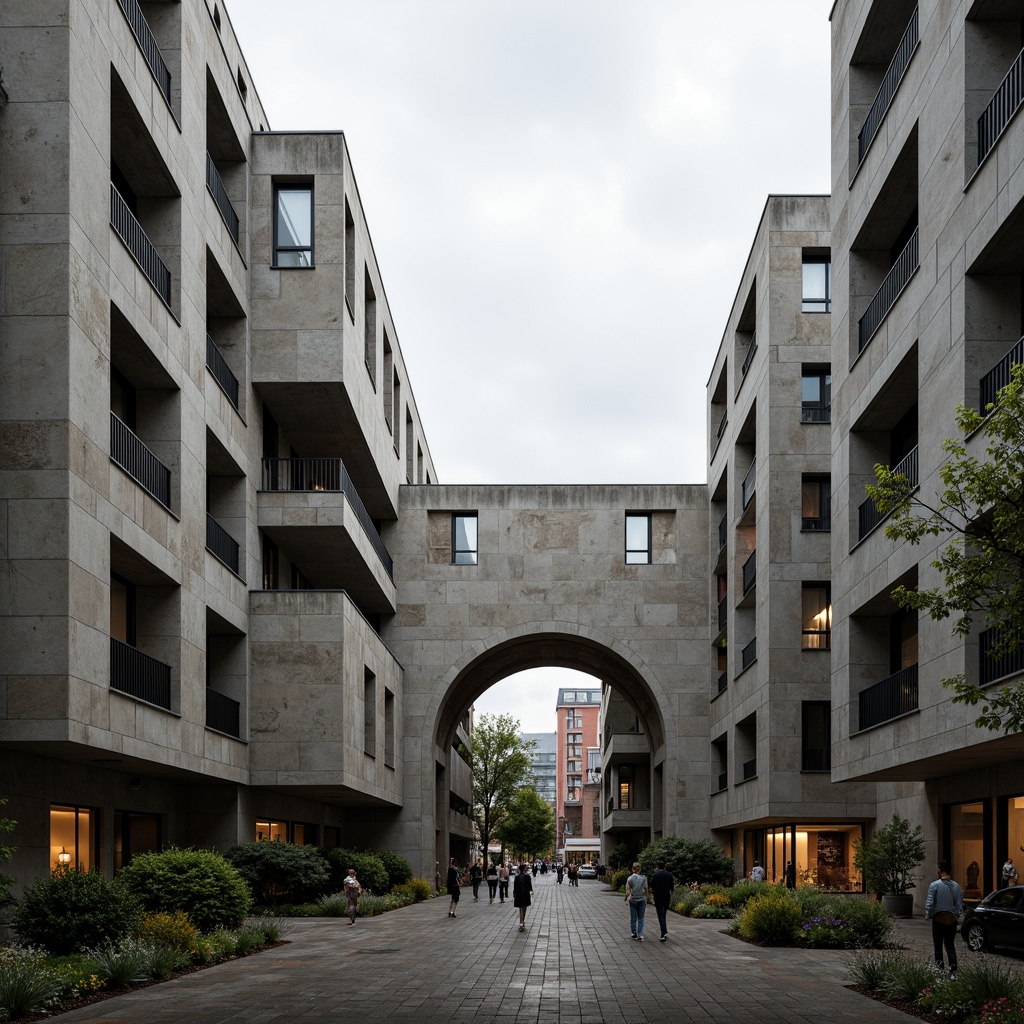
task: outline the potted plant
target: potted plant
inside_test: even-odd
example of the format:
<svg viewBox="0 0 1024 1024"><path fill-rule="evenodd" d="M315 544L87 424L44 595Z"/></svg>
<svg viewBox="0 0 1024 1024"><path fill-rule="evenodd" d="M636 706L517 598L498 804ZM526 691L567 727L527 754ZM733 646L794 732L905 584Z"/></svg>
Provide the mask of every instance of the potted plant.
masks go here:
<svg viewBox="0 0 1024 1024"><path fill-rule="evenodd" d="M855 851L854 866L863 872L868 888L881 894L883 904L888 912L898 917L912 916L913 898L908 891L915 887L913 873L925 859L925 852L921 825L912 829L909 821L894 813L892 819L885 825L878 828L870 840L858 839L854 841Z"/></svg>

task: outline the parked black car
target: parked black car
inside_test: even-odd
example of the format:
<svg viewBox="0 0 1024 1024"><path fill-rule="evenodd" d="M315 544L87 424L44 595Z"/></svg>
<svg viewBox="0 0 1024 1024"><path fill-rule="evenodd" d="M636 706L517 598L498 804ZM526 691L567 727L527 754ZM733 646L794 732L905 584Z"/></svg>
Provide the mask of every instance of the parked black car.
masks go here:
<svg viewBox="0 0 1024 1024"><path fill-rule="evenodd" d="M1012 886L990 893L979 903L967 911L961 927L961 934L970 949L978 952L991 947L1010 947L1024 950L1024 886Z"/></svg>

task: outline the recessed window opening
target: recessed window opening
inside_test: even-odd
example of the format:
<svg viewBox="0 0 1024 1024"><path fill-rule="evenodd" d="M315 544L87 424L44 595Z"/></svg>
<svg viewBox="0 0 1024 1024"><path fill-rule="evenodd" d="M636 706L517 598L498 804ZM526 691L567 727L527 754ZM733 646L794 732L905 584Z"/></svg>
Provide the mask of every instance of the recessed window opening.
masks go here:
<svg viewBox="0 0 1024 1024"><path fill-rule="evenodd" d="M832 609L829 583L803 583L802 588L802 650L830 650L830 643L832 619Z"/></svg>
<svg viewBox="0 0 1024 1024"><path fill-rule="evenodd" d="M802 371L801 386L801 421L808 423L829 423L831 419L831 391L832 381L830 367L811 367L805 366Z"/></svg>
<svg viewBox="0 0 1024 1024"><path fill-rule="evenodd" d="M802 312L831 312L831 257L827 255L812 255L804 254L802 265Z"/></svg>
<svg viewBox="0 0 1024 1024"><path fill-rule="evenodd" d="M651 513L627 513L625 519L625 564L650 564L652 560L652 546Z"/></svg>
<svg viewBox="0 0 1024 1024"><path fill-rule="evenodd" d="M478 519L476 513L455 513L452 518L452 564L473 565L478 564Z"/></svg>
<svg viewBox="0 0 1024 1024"><path fill-rule="evenodd" d="M274 242L273 267L278 268L311 268L314 264L313 233L313 189L311 183L299 184L276 185L274 191Z"/></svg>

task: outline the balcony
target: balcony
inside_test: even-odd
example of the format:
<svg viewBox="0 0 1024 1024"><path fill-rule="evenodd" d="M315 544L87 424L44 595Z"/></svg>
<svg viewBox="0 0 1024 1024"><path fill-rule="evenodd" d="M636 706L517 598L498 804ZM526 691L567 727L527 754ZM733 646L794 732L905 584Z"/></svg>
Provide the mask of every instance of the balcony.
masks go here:
<svg viewBox="0 0 1024 1024"><path fill-rule="evenodd" d="M721 792L727 789L728 785L728 772L721 772L718 776L718 792Z"/></svg>
<svg viewBox="0 0 1024 1024"><path fill-rule="evenodd" d="M712 456L716 452L724 434L728 423L728 414L726 410L723 414L718 426L716 434L716 439Z"/></svg>
<svg viewBox="0 0 1024 1024"><path fill-rule="evenodd" d="M745 476L742 485L742 505L745 512L756 492L756 470L757 464L755 459L752 463Z"/></svg>
<svg viewBox="0 0 1024 1024"><path fill-rule="evenodd" d="M745 378L750 368L755 353L757 349L757 335L755 330L752 335L751 340L748 346L741 368L741 383Z"/></svg>
<svg viewBox="0 0 1024 1024"><path fill-rule="evenodd" d="M718 525L719 552L726 547L728 536L727 519L727 515L723 515Z"/></svg>
<svg viewBox="0 0 1024 1024"><path fill-rule="evenodd" d="M210 154L206 153L206 184L230 233L237 247L239 243L239 218L231 203L222 179Z"/></svg>
<svg viewBox="0 0 1024 1024"><path fill-rule="evenodd" d="M863 540L887 518L889 514L880 512L872 498L869 498L858 507L858 541ZM918 449L916 445L912 450L895 468L894 473L904 476L907 481L907 492L914 490L918 485Z"/></svg>
<svg viewBox="0 0 1024 1024"><path fill-rule="evenodd" d="M756 549L750 555L744 563L742 567L742 577L743 595L745 596L756 583Z"/></svg>
<svg viewBox="0 0 1024 1024"><path fill-rule="evenodd" d="M742 768L742 773L743 781L747 781L756 777L757 775L757 761L755 757L743 763Z"/></svg>
<svg viewBox="0 0 1024 1024"><path fill-rule="evenodd" d="M1022 337L1010 350L980 381L980 412L986 415L989 406L996 403L999 390L1009 384L1011 379L1011 369L1014 364L1024 363L1024 337Z"/></svg>
<svg viewBox="0 0 1024 1024"><path fill-rule="evenodd" d="M808 423L831 423L831 405L827 406L803 406L801 410L801 422Z"/></svg>
<svg viewBox="0 0 1024 1024"><path fill-rule="evenodd" d="M649 759L650 751L649 737L645 733L637 732L625 732L617 731L609 734L605 741L604 760L609 765L628 763L635 764Z"/></svg>
<svg viewBox="0 0 1024 1024"><path fill-rule="evenodd" d="M110 188L110 200L111 204L110 223L142 271L167 307L171 308L171 273L129 207L112 182Z"/></svg>
<svg viewBox="0 0 1024 1024"><path fill-rule="evenodd" d="M980 165L990 151L1024 99L1024 50L1017 56L986 109L978 121L978 164Z"/></svg>
<svg viewBox="0 0 1024 1024"><path fill-rule="evenodd" d="M801 770L805 772L829 772L831 768L830 759L830 748L806 748L802 749Z"/></svg>
<svg viewBox="0 0 1024 1024"><path fill-rule="evenodd" d="M170 472L124 422L115 413L110 412L110 458L141 486L166 508L170 510Z"/></svg>
<svg viewBox="0 0 1024 1024"><path fill-rule="evenodd" d="M756 637L743 647L741 654L741 672L750 667L757 659L757 640Z"/></svg>
<svg viewBox="0 0 1024 1024"><path fill-rule="evenodd" d="M717 692L720 696L728 687L728 675L727 671L723 671L719 676L717 682Z"/></svg>
<svg viewBox="0 0 1024 1024"><path fill-rule="evenodd" d="M207 686L206 691L206 727L236 738L240 738L240 703Z"/></svg>
<svg viewBox="0 0 1024 1024"><path fill-rule="evenodd" d="M209 551L237 575L240 575L239 562L239 544L216 520L213 516L207 513L206 546Z"/></svg>
<svg viewBox="0 0 1024 1024"><path fill-rule="evenodd" d="M628 831L636 829L650 829L652 820L650 808L615 808L613 798L606 809L602 830L607 832L622 831Z"/></svg>
<svg viewBox="0 0 1024 1024"><path fill-rule="evenodd" d="M858 354L863 351L895 303L902 291L919 267L919 229L915 228L912 235L869 304L858 325Z"/></svg>
<svg viewBox="0 0 1024 1024"><path fill-rule="evenodd" d="M916 8L884 76L882 82L858 136L858 165L863 160L882 123L919 42L919 14Z"/></svg>
<svg viewBox="0 0 1024 1024"><path fill-rule="evenodd" d="M859 732L917 710L918 706L918 665L914 664L895 673L859 693Z"/></svg>
<svg viewBox="0 0 1024 1024"><path fill-rule="evenodd" d="M727 621L727 596L723 596L718 602L717 619L718 630L720 631L725 628Z"/></svg>
<svg viewBox="0 0 1024 1024"><path fill-rule="evenodd" d="M209 334L207 334L207 367L235 409L239 412L239 382L225 361L218 347Z"/></svg>
<svg viewBox="0 0 1024 1024"><path fill-rule="evenodd" d="M1004 678L1024 672L1024 642L1013 652L997 655L993 653L997 632L996 628L991 628L979 634L979 684L984 686ZM1017 640L1024 640L1020 635Z"/></svg>
<svg viewBox="0 0 1024 1024"><path fill-rule="evenodd" d="M171 667L112 637L110 641L110 684L111 688L143 701L169 710L171 706L170 695Z"/></svg>
<svg viewBox="0 0 1024 1024"><path fill-rule="evenodd" d="M160 91L169 107L171 103L171 76L155 38L137 0L118 0L119 5L132 31Z"/></svg>

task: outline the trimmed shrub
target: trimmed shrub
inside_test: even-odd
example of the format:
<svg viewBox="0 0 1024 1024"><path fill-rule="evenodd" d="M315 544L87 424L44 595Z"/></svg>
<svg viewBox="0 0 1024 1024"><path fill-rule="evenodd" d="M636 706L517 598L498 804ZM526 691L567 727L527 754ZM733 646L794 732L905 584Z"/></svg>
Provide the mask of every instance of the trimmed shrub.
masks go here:
<svg viewBox="0 0 1024 1024"><path fill-rule="evenodd" d="M615 871L610 875L608 883L611 888L616 891L622 891L631 872L629 869L623 868Z"/></svg>
<svg viewBox="0 0 1024 1024"><path fill-rule="evenodd" d="M146 853L135 856L119 875L119 882L136 895L146 911L184 911L201 932L238 927L244 919L251 905L251 895L247 884L237 870L215 851L171 848L161 853Z"/></svg>
<svg viewBox="0 0 1024 1024"><path fill-rule="evenodd" d="M708 894L704 900L704 905L714 907L723 908L727 908L731 907L731 902L728 896L722 893L717 893L713 892Z"/></svg>
<svg viewBox="0 0 1024 1024"><path fill-rule="evenodd" d="M667 869L673 874L676 884L681 884L713 882L717 883L732 882L736 870L733 861L713 840L694 840L678 837L666 837L651 844L642 851L637 858L641 865L641 871L649 877L653 874L657 862L663 860Z"/></svg>
<svg viewBox="0 0 1024 1024"><path fill-rule="evenodd" d="M281 903L303 903L315 900L330 887L330 870L317 848L276 841L262 841L236 845L226 852L225 859L232 864L250 886L255 902L259 905L274 906Z"/></svg>
<svg viewBox="0 0 1024 1024"><path fill-rule="evenodd" d="M381 861L388 875L388 891L392 890L410 881L414 875L410 862L393 851L387 850L375 854Z"/></svg>
<svg viewBox="0 0 1024 1024"><path fill-rule="evenodd" d="M388 891L388 873L380 857L375 854L355 851L343 848L333 848L321 851L330 869L330 881L325 891L341 891L349 869L353 868L364 892L370 892L381 894Z"/></svg>
<svg viewBox="0 0 1024 1024"><path fill-rule="evenodd" d="M785 945L793 942L801 929L802 915L799 903L784 887L760 883L762 891L747 901L738 922L738 931L745 938L768 945Z"/></svg>
<svg viewBox="0 0 1024 1024"><path fill-rule="evenodd" d="M420 902L432 898L434 894L433 887L430 882L422 878L412 878L397 887L396 891L405 894L412 898L413 902Z"/></svg>
<svg viewBox="0 0 1024 1024"><path fill-rule="evenodd" d="M171 912L143 913L135 932L137 938L155 945L168 947L189 954L194 953L198 945L199 932L184 911Z"/></svg>
<svg viewBox="0 0 1024 1024"><path fill-rule="evenodd" d="M14 929L26 943L38 945L55 954L67 954L95 944L118 939L128 934L136 924L140 911L139 904L127 888L118 882L109 883L97 872L88 873L73 869L58 869L50 875L38 880L25 892L15 909L12 921Z"/></svg>

